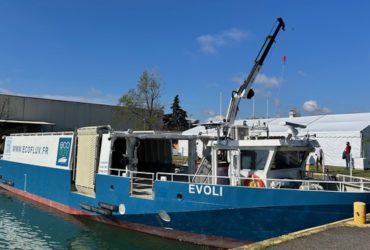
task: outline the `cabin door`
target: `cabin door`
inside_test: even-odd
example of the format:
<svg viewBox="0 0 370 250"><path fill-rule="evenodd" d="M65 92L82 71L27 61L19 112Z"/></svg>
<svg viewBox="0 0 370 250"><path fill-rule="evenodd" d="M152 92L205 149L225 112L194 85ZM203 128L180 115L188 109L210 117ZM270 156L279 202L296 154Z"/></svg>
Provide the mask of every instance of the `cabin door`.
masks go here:
<svg viewBox="0 0 370 250"><path fill-rule="evenodd" d="M230 153L230 161L228 173L230 180L230 185L235 186L240 185L240 150L231 150Z"/></svg>

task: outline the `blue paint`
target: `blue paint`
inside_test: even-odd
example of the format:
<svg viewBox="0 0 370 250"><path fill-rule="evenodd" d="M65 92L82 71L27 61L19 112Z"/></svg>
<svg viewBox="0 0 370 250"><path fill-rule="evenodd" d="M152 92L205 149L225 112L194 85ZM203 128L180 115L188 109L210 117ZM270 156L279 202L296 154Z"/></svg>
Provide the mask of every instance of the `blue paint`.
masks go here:
<svg viewBox="0 0 370 250"><path fill-rule="evenodd" d="M114 219L154 226L209 235L229 237L239 239L257 241L302 229L346 218L352 216L352 204L356 201L362 201L370 205L370 193L333 192L329 191L303 191L291 189L277 189L203 185L197 184L198 187L190 188L188 183L155 181L154 186L155 193L153 200L130 197L130 179L126 177L103 175L96 175L96 198L82 195L72 191L72 172L67 170L22 164L0 160L0 174L3 179L13 181L15 188L23 190L27 181L27 192L52 200L79 210L81 202L98 207L98 202L104 202L115 205L124 204L126 209L125 215L114 213ZM168 213L171 219L169 223L161 220L158 214L162 210Z"/></svg>

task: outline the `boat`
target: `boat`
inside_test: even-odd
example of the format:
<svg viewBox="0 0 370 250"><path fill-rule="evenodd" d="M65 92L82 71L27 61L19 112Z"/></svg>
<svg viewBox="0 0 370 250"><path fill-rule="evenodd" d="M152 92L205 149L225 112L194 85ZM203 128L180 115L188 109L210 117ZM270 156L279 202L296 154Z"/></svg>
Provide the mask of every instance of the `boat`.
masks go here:
<svg viewBox="0 0 370 250"><path fill-rule="evenodd" d="M207 134L189 135L159 131L116 131L109 126L95 126L79 128L75 131L12 134L5 137L4 151L0 163L0 187L11 192L70 214L154 235L210 246L230 248L350 217L353 213L353 203L359 201L370 204L370 179L329 173L315 173L305 170L307 158L317 142L311 134L299 135L299 129L305 125L285 122L287 130L286 135L271 137L265 124L256 126L238 125L234 123L240 99L247 93L247 97L253 95L250 86L267 53L264 49L249 77L238 91L234 91L226 120L220 123L202 124L207 128L217 131L216 135ZM188 140L189 152L186 161L178 161L174 155L174 144L179 140ZM273 35L268 37L267 52L283 23L281 19Z"/></svg>
<svg viewBox="0 0 370 250"><path fill-rule="evenodd" d="M255 241L349 217L352 213L353 202L360 201L370 204L370 179L340 175L319 174L305 171L305 165L308 154L312 151L315 141L308 137L290 136L274 138L262 135L245 138L251 128L238 126L234 131L233 138L211 137L202 135L186 136L180 134L149 131L115 131L108 126L79 128L76 132L14 134L6 137L4 153L0 163L0 187L17 194L64 212L131 229L200 244L228 247ZM191 146L187 163L174 164L173 155L173 143L177 140L188 140ZM199 161L196 152L197 141L204 142L204 157Z"/></svg>

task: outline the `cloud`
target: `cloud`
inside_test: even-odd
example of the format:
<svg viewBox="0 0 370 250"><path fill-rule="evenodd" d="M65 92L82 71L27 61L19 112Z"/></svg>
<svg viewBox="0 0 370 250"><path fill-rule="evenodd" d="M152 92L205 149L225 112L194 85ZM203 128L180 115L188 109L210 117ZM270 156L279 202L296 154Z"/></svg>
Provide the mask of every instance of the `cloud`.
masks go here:
<svg viewBox="0 0 370 250"><path fill-rule="evenodd" d="M311 100L309 101L304 102L303 107L303 109L307 112L312 112L316 111L319 107L316 101Z"/></svg>
<svg viewBox="0 0 370 250"><path fill-rule="evenodd" d="M298 70L298 74L303 77L306 77L307 75L307 73L301 70Z"/></svg>
<svg viewBox="0 0 370 250"><path fill-rule="evenodd" d="M255 88L254 89L255 94L261 96L266 97L270 97L272 96L272 92L265 89Z"/></svg>
<svg viewBox="0 0 370 250"><path fill-rule="evenodd" d="M2 88L0 88L0 93L3 94L13 95L20 96L27 96L31 97L49 99L67 101L79 102L92 103L99 104L116 105L118 101L119 97L120 96L115 96L103 94L101 91L94 88L89 89L86 96L61 95L54 95L46 94L32 95L20 93L16 93L10 90Z"/></svg>
<svg viewBox="0 0 370 250"><path fill-rule="evenodd" d="M241 85L244 81L246 77L245 75L239 74L241 75L237 75L233 77L232 78L231 80L239 85Z"/></svg>
<svg viewBox="0 0 370 250"><path fill-rule="evenodd" d="M254 83L257 85L253 86L252 84L252 89L254 90L255 94L261 96L266 97L270 97L274 94L273 93L270 89L279 87L283 81L281 80L283 79L273 76L268 76L264 74L258 74L256 78ZM241 85L244 81L246 79L246 75L240 74L235 76L231 79L231 80L239 85Z"/></svg>
<svg viewBox="0 0 370 250"><path fill-rule="evenodd" d="M331 113L331 110L329 108L323 107L323 108L319 106L319 104L314 100L310 100L305 102L304 101L303 108L304 110L309 113L316 114L326 114Z"/></svg>
<svg viewBox="0 0 370 250"><path fill-rule="evenodd" d="M264 74L258 74L255 79L255 83L258 84L262 85L269 88L278 87L279 87L282 82L282 79L274 76L270 77Z"/></svg>
<svg viewBox="0 0 370 250"><path fill-rule="evenodd" d="M235 42L238 42L248 37L249 34L236 28L231 28L233 29L226 30L214 35L208 34L202 35L198 37L197 38L197 42L199 43L201 51L207 54L216 54L219 48Z"/></svg>
<svg viewBox="0 0 370 250"><path fill-rule="evenodd" d="M96 90L89 90L87 96L78 96L58 95L48 95L50 94L39 95L33 96L36 97L49 99L53 99L67 101L82 102L89 103L102 104L113 105L117 105L117 104L119 97L117 96L105 95L101 93L98 96L97 92L93 92Z"/></svg>
<svg viewBox="0 0 370 250"><path fill-rule="evenodd" d="M267 88L272 88L279 87L283 81L282 78L281 78L274 76L268 76L264 74L258 74L255 79L254 83L261 85ZM247 77L245 74L240 74L235 76L231 78L231 80L236 83L241 85Z"/></svg>
<svg viewBox="0 0 370 250"><path fill-rule="evenodd" d="M8 78L4 79L0 79L0 85L6 85L10 83L10 79Z"/></svg>
<svg viewBox="0 0 370 250"><path fill-rule="evenodd" d="M87 97L81 96L75 96L61 95L57 95L43 94L41 95L31 95L34 97L49 99L58 100L66 101L81 102L87 102L91 103L91 102L95 103L93 100Z"/></svg>
<svg viewBox="0 0 370 250"><path fill-rule="evenodd" d="M213 121L211 122L216 122L223 121L224 117L224 116L219 114L219 113L212 110L204 110L205 117L209 117L207 118L206 119L207 122Z"/></svg>
<svg viewBox="0 0 370 250"><path fill-rule="evenodd" d="M209 116L215 116L216 114L217 113L212 110L207 110L203 112L206 114L204 115Z"/></svg>
<svg viewBox="0 0 370 250"><path fill-rule="evenodd" d="M10 90L2 88L0 88L0 93L2 94L13 95L17 95L15 93Z"/></svg>
<svg viewBox="0 0 370 250"><path fill-rule="evenodd" d="M215 122L221 122L223 121L225 117L222 115L217 115L207 118L207 122L212 122L210 121Z"/></svg>

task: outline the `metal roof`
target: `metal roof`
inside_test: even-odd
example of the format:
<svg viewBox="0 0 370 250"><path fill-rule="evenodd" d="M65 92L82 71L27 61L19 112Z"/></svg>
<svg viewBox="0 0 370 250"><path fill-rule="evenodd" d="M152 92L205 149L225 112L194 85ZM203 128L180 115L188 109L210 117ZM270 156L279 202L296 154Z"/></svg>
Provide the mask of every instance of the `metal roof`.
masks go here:
<svg viewBox="0 0 370 250"><path fill-rule="evenodd" d="M12 123L23 124L40 125L50 125L54 126L55 124L56 123L52 123L43 121L32 121L16 120L0 120L0 123Z"/></svg>

